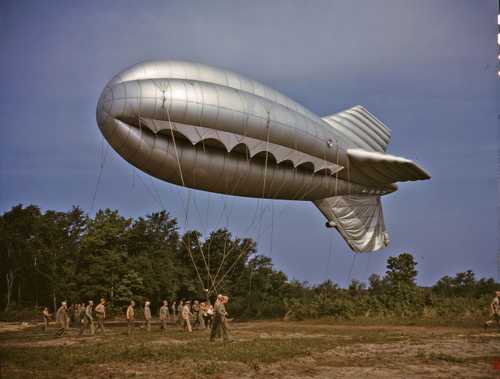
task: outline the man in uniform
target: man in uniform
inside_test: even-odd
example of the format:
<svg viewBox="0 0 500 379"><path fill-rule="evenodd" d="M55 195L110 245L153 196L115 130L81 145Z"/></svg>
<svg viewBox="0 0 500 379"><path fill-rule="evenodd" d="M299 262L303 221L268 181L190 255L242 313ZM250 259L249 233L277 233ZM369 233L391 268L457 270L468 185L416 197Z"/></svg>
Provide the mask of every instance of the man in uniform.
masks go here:
<svg viewBox="0 0 500 379"><path fill-rule="evenodd" d="M229 299L228 296L223 296L222 303L220 310L223 315L222 318L221 328L223 340L228 343L232 339L229 332L228 321L229 321L228 316L228 314L225 306L228 302Z"/></svg>
<svg viewBox="0 0 500 379"><path fill-rule="evenodd" d="M166 331L167 321L169 317L169 311L168 304L167 300L163 300L163 304L160 308L159 312L159 316L161 324L161 328L163 332L163 334L166 334Z"/></svg>
<svg viewBox="0 0 500 379"><path fill-rule="evenodd" d="M67 302L63 301L57 311L56 316L56 320L59 325L59 329L56 332L56 336L61 337L65 334L66 330L68 327L67 306Z"/></svg>
<svg viewBox="0 0 500 379"><path fill-rule="evenodd" d="M192 328L199 328L200 325L199 320L200 310L200 306L198 300L195 300L192 307L193 323Z"/></svg>
<svg viewBox="0 0 500 379"><path fill-rule="evenodd" d="M104 298L100 298L100 303L96 306L95 311L97 322L97 327L96 332L100 330L102 331L103 335L105 334L104 323L104 321L106 317L106 310L105 308L106 302Z"/></svg>
<svg viewBox="0 0 500 379"><path fill-rule="evenodd" d="M77 314L77 324L79 328L81 328L83 321L85 309L85 304L83 303L79 304L78 303Z"/></svg>
<svg viewBox="0 0 500 379"><path fill-rule="evenodd" d="M192 314L190 310L190 301L186 301L182 309L181 315L183 324L183 328L189 332L192 332L191 321L190 323L190 318Z"/></svg>
<svg viewBox="0 0 500 379"><path fill-rule="evenodd" d="M491 316L489 320L485 322L485 328L486 330L489 326L495 322L499 325L500 325L500 291L495 291L495 296L492 301L490 305Z"/></svg>
<svg viewBox="0 0 500 379"><path fill-rule="evenodd" d="M48 330L49 320L51 315L50 314L47 307L45 307L42 313L43 315L44 327L44 331L46 331Z"/></svg>
<svg viewBox="0 0 500 379"><path fill-rule="evenodd" d="M92 300L89 300L87 305L83 314L82 322L79 333L79 336L83 335L83 334L86 329L90 329L89 330L90 335L94 335L95 331L93 319L93 305L94 305Z"/></svg>
<svg viewBox="0 0 500 379"><path fill-rule="evenodd" d="M172 316L172 320L175 324L177 321L177 305L175 300L173 302L172 300L171 306Z"/></svg>
<svg viewBox="0 0 500 379"><path fill-rule="evenodd" d="M145 303L144 310L144 316L147 332L150 332L151 330L151 318L152 318L151 314L150 305L150 301L146 301Z"/></svg>
<svg viewBox="0 0 500 379"><path fill-rule="evenodd" d="M213 342L216 337L220 337L221 333L221 323L222 321L220 308L222 304L223 297L220 293L217 297L217 298L213 307L213 314L214 312L210 337L210 342Z"/></svg>
<svg viewBox="0 0 500 379"><path fill-rule="evenodd" d="M184 300L181 300L178 305L177 308L177 322L180 326L181 325L183 321L182 318L182 313L184 306Z"/></svg>
<svg viewBox="0 0 500 379"><path fill-rule="evenodd" d="M132 300L129 305L126 312L126 316L128 332L128 335L131 335L134 324L135 316L135 311L134 306L135 308L135 302Z"/></svg>

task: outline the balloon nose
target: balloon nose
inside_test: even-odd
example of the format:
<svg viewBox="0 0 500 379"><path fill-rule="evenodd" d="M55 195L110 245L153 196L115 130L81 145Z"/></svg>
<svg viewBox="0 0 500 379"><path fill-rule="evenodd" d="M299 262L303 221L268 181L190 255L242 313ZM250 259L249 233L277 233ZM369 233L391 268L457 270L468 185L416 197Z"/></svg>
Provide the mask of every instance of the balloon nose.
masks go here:
<svg viewBox="0 0 500 379"><path fill-rule="evenodd" d="M112 117L113 99L113 93L111 89L107 86L103 91L98 101L97 108L96 117L98 125L102 128L108 118Z"/></svg>

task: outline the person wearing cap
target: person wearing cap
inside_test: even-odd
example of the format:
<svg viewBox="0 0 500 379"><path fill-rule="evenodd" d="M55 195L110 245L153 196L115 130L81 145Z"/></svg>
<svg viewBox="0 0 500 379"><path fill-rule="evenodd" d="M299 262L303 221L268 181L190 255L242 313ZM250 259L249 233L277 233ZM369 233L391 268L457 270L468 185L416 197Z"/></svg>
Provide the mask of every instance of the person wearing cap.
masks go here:
<svg viewBox="0 0 500 379"><path fill-rule="evenodd" d="M193 303L192 307L193 323L192 327L195 328L199 328L200 326L200 319L199 321L200 313L200 306L198 301L196 299Z"/></svg>
<svg viewBox="0 0 500 379"><path fill-rule="evenodd" d="M190 310L190 301L186 301L182 309L181 315L183 324L183 329L189 331L187 332L192 332L191 322L190 321L190 317L192 317L192 314Z"/></svg>
<svg viewBox="0 0 500 379"><path fill-rule="evenodd" d="M94 335L95 333L94 323L93 318L93 308L94 304L92 300L89 300L84 312L81 327L80 326L79 336L83 335L84 331L88 328L90 335Z"/></svg>
<svg viewBox="0 0 500 379"><path fill-rule="evenodd" d="M80 329L81 327L83 322L85 309L86 308L85 303L81 303L77 309L77 314L76 316L77 320L77 324Z"/></svg>
<svg viewBox="0 0 500 379"><path fill-rule="evenodd" d="M208 316L207 312L208 308L208 304L206 302L202 302L200 305L200 324L202 329L206 329L207 328L207 324L206 321Z"/></svg>
<svg viewBox="0 0 500 379"><path fill-rule="evenodd" d="M128 307L127 308L126 314L127 326L127 334L130 336L132 334L132 330L134 325L135 315L135 311L134 306L135 308L135 303L132 299Z"/></svg>
<svg viewBox="0 0 500 379"><path fill-rule="evenodd" d="M214 309L213 305L209 303L208 305L207 303L207 309L206 314L205 325L208 327L206 328L211 328L213 321L214 313Z"/></svg>
<svg viewBox="0 0 500 379"><path fill-rule="evenodd" d="M47 307L45 307L42 312L44 324L44 331L47 331L48 329L49 324L49 320L51 316Z"/></svg>
<svg viewBox="0 0 500 379"><path fill-rule="evenodd" d="M486 329L492 324L496 322L497 325L500 325L500 291L496 291L495 296L492 301L490 305L490 312L491 316L489 320L486 321L484 325L485 329Z"/></svg>
<svg viewBox="0 0 500 379"><path fill-rule="evenodd" d="M145 303L144 310L144 316L146 327L147 332L150 332L151 330L151 319L152 319L150 307L150 301L146 301Z"/></svg>
<svg viewBox="0 0 500 379"><path fill-rule="evenodd" d="M107 301L103 298L101 298L99 303L95 308L96 317L97 321L97 325L96 332L100 330L102 331L103 335L105 334L104 323L104 321L106 317L106 310L105 306Z"/></svg>
<svg viewBox="0 0 500 379"><path fill-rule="evenodd" d="M223 319L225 315L225 309L221 308L223 305L222 303L223 299L223 295L219 294L217 298L213 307L213 318L211 331L210 338L210 342L213 342L215 338L221 336L221 326Z"/></svg>
<svg viewBox="0 0 500 379"><path fill-rule="evenodd" d="M161 324L161 328L164 335L166 333L166 329L167 323L169 316L169 309L167 300L163 300L163 304L160 308L159 312L159 316Z"/></svg>
<svg viewBox="0 0 500 379"><path fill-rule="evenodd" d="M68 328L67 307L67 302L63 301L58 309L56 313L56 321L59 325L59 329L56 332L56 336L61 337L65 334L67 328Z"/></svg>
<svg viewBox="0 0 500 379"><path fill-rule="evenodd" d="M184 300L181 300L178 305L177 308L177 324L181 325L183 321L182 317L182 313L184 306Z"/></svg>
<svg viewBox="0 0 500 379"><path fill-rule="evenodd" d="M228 296L223 296L222 300L222 304L220 310L222 314L221 328L222 336L223 340L226 342L231 341L231 337L229 331L228 323L229 319L228 318L228 314L225 305L227 304L229 299Z"/></svg>
<svg viewBox="0 0 500 379"><path fill-rule="evenodd" d="M171 302L171 306L172 318L173 323L176 323L177 321L177 304L175 300Z"/></svg>

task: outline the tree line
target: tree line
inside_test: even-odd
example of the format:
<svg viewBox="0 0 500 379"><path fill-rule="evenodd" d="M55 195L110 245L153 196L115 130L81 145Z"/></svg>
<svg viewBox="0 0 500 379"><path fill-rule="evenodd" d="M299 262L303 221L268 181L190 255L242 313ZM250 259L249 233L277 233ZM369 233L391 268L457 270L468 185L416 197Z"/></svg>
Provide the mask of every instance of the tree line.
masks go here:
<svg viewBox="0 0 500 379"><path fill-rule="evenodd" d="M294 280L289 280L285 273L274 268L271 259L258 253L256 243L252 239L235 237L226 229L215 230L205 237L197 230L189 230L181 234L176 220L165 211L155 212L144 217L128 218L111 209L99 210L92 218L76 206L65 212L49 210L43 212L35 205L24 206L20 204L0 215L0 293L5 294L0 300L3 319L25 310L48 306L55 309L62 299L74 303L103 297L109 300L111 309L120 310L132 299L139 303L149 299L154 310L162 300L201 299L223 291L231 297L231 313L242 318L288 317L305 318L328 316L343 318L385 316L413 317L418 316L443 317L459 312L465 316L483 314L493 291L500 286L491 278L476 279L472 271L457 273L455 277L444 276L431 289L416 286L417 264L410 253L388 258L386 275L372 274L367 285L354 279L345 290L329 280L314 286Z"/></svg>

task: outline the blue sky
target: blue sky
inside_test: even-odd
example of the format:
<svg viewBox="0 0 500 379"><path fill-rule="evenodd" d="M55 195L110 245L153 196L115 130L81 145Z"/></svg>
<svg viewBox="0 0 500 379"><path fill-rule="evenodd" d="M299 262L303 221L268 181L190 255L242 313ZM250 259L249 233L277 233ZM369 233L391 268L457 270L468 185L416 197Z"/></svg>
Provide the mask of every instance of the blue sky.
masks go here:
<svg viewBox="0 0 500 379"><path fill-rule="evenodd" d="M226 225L236 234L256 237L260 253L271 256L277 267L293 278L316 283L329 278L344 285L349 278L365 280L371 272L383 273L387 257L407 250L418 260L419 283L429 285L444 275L472 269L479 276L497 276L497 129L498 125L496 20L497 5L495 0L426 0L205 1L1 1L0 5L0 45L2 49L0 99L1 126L0 131L0 211L4 212L17 203L36 204L45 209L67 210L75 204L90 212L106 207L119 209L123 215L137 217L165 207L185 227L207 230ZM334 231L325 229L323 216L308 202L259 201L186 190L151 178L135 170L110 148L94 205L90 210L101 159L102 138L95 122L95 105L105 83L116 73L137 62L154 59L184 59L228 68L271 86L322 116L334 113L361 103L393 130L389 153L415 160L433 176L431 181L400 184L400 191L383 198L386 223L392 243L384 252L353 256L342 239ZM189 198L189 216L184 216ZM257 208L257 222L251 223Z"/></svg>

